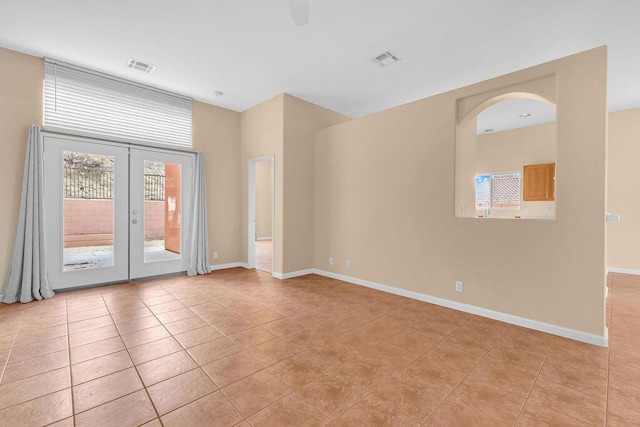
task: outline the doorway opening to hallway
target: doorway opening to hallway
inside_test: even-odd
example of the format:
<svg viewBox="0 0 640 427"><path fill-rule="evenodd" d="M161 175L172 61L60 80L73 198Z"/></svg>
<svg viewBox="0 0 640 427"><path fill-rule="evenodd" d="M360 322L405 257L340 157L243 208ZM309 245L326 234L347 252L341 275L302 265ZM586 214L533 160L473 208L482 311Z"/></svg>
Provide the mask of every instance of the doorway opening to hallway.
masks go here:
<svg viewBox="0 0 640 427"><path fill-rule="evenodd" d="M270 155L259 158L249 160L249 259L250 267L269 273L273 273L274 221L274 155Z"/></svg>

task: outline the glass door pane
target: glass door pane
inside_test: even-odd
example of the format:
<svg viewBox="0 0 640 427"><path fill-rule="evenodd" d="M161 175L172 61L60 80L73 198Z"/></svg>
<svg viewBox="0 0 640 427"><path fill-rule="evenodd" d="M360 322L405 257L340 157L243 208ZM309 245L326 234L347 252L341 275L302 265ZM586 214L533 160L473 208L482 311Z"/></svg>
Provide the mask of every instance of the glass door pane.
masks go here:
<svg viewBox="0 0 640 427"><path fill-rule="evenodd" d="M144 160L144 167L144 249L144 262L152 262L181 259L181 165L156 161Z"/></svg>
<svg viewBox="0 0 640 427"><path fill-rule="evenodd" d="M63 151L63 195L64 263L63 272L76 270L109 267L114 266L114 248L113 244L114 232L114 156L100 155L69 151Z"/></svg>
<svg viewBox="0 0 640 427"><path fill-rule="evenodd" d="M130 186L131 226L131 278L137 278L186 271L186 257L185 253L191 195L191 175L193 156L189 154L179 154L131 148Z"/></svg>

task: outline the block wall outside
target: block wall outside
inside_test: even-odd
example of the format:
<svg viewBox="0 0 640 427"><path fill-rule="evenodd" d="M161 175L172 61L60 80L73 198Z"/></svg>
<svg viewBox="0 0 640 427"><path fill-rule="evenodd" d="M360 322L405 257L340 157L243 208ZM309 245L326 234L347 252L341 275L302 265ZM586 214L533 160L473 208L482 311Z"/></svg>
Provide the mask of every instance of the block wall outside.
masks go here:
<svg viewBox="0 0 640 427"><path fill-rule="evenodd" d="M113 243L113 200L81 199L65 199L64 208L64 227L65 247L109 245ZM145 201L145 239L156 239L164 237L164 201Z"/></svg>

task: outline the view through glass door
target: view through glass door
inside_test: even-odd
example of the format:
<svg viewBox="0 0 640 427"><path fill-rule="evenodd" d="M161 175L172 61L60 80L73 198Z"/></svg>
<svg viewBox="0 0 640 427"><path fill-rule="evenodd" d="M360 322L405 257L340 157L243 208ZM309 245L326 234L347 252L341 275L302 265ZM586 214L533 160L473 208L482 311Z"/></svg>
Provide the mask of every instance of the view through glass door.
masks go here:
<svg viewBox="0 0 640 427"><path fill-rule="evenodd" d="M187 246L189 209L191 197L191 170L193 157L189 154L175 154L92 142L85 140L45 135L45 212L47 232L48 277L54 289L58 289L113 282L187 270L184 250Z"/></svg>
<svg viewBox="0 0 640 427"><path fill-rule="evenodd" d="M186 252L188 232L188 221L190 217L191 184L193 156L147 150L131 149L130 160L130 193L131 203L130 207L131 259L131 278L145 277L187 270Z"/></svg>

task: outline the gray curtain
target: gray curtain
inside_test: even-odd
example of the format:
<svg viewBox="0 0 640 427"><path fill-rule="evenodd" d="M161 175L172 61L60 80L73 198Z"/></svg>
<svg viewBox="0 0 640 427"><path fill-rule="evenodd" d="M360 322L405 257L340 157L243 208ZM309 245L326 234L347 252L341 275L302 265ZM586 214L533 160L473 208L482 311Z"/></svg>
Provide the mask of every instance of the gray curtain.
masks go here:
<svg viewBox="0 0 640 427"><path fill-rule="evenodd" d="M192 276L199 274L207 274L211 272L211 267L209 261L206 197L206 191L204 165L204 153L198 152L195 157L194 168L192 216L191 220L190 241L190 248L188 262L187 275Z"/></svg>
<svg viewBox="0 0 640 427"><path fill-rule="evenodd" d="M23 179L22 194L13 254L8 275L6 281L3 302L8 304L19 301L23 303L53 297L54 293L50 287L46 275L45 236L44 226L43 169L43 150L39 126L31 125L29 129Z"/></svg>

